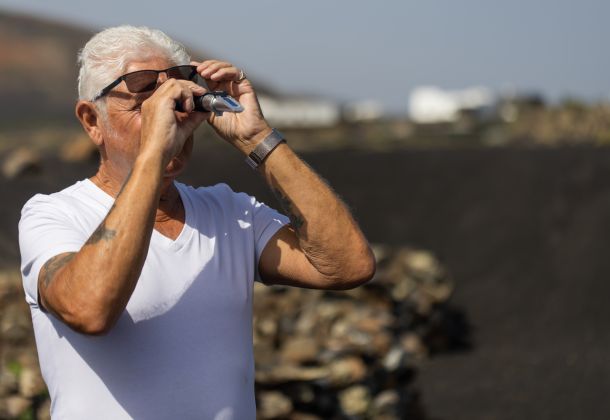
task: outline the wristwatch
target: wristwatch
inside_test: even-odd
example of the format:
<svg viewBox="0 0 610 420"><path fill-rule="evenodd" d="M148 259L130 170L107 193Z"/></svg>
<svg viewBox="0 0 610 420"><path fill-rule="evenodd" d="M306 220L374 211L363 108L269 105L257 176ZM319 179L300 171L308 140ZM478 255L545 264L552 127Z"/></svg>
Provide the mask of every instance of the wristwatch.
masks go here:
<svg viewBox="0 0 610 420"><path fill-rule="evenodd" d="M277 129L273 129L271 133L261 142L260 142L248 156L245 160L248 165L253 169L257 169L258 167L279 144L287 142L284 137Z"/></svg>

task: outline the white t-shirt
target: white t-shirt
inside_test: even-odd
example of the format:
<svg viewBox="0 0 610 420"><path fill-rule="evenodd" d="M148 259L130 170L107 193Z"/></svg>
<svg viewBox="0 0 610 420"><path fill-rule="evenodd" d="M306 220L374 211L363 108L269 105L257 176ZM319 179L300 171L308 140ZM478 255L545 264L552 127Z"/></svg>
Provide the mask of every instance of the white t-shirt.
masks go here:
<svg viewBox="0 0 610 420"><path fill-rule="evenodd" d="M146 260L136 287L119 321L106 336L88 336L75 332L52 315L41 310L37 301L37 278L42 265L52 257L61 253L78 251L106 216L115 200L88 180L83 180L56 194L35 196L24 205L19 228L23 282L27 301L30 305L41 368L52 400L51 411L53 419L199 419L238 420L255 418L254 382L254 365L252 343L252 300L253 282L258 276L258 260L268 241L288 219L244 193L235 193L225 184L196 189L176 182L186 213L185 225L177 240L172 240L153 230Z"/></svg>

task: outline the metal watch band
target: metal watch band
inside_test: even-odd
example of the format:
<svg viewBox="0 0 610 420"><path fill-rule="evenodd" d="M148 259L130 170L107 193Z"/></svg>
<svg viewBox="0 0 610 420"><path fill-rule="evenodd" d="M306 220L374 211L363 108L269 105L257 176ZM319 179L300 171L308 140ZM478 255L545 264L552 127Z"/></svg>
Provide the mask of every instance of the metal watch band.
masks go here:
<svg viewBox="0 0 610 420"><path fill-rule="evenodd" d="M271 133L261 142L254 149L248 156L245 160L248 165L254 169L256 169L278 145L286 141L281 133L277 130L273 129Z"/></svg>

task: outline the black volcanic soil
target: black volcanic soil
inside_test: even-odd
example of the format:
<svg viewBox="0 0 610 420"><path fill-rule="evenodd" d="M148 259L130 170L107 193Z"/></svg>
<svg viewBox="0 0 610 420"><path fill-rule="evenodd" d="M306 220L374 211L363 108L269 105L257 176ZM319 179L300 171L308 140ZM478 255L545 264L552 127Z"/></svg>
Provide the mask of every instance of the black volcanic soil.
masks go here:
<svg viewBox="0 0 610 420"><path fill-rule="evenodd" d="M496 149L374 152L329 152L303 155L307 161L327 179L353 209L372 243L408 244L432 250L448 266L458 285L452 302L464 311L473 327L474 346L470 351L435 355L419 369L418 382L425 411L432 419L603 419L610 413L610 399L606 397L610 383L610 257L610 149L566 148L554 150ZM0 207L0 264L13 264L18 255L15 243L19 207L35 191L49 192L86 175L93 165L68 165L48 161L41 175L31 175L10 184L0 179L0 190L6 202ZM183 179L202 185L226 180L237 190L246 190L275 205L259 177L243 164L241 158L225 149L209 148Z"/></svg>

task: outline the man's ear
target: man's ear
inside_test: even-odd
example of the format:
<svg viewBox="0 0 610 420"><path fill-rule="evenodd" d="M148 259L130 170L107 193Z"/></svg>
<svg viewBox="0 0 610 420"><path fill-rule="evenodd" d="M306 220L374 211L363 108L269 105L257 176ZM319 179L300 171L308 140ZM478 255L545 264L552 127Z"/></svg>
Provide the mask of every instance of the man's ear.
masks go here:
<svg viewBox="0 0 610 420"><path fill-rule="evenodd" d="M85 130L96 146L100 147L103 143L103 138L101 128L101 117L98 110L92 102L80 100L76 103L75 112L76 116Z"/></svg>

